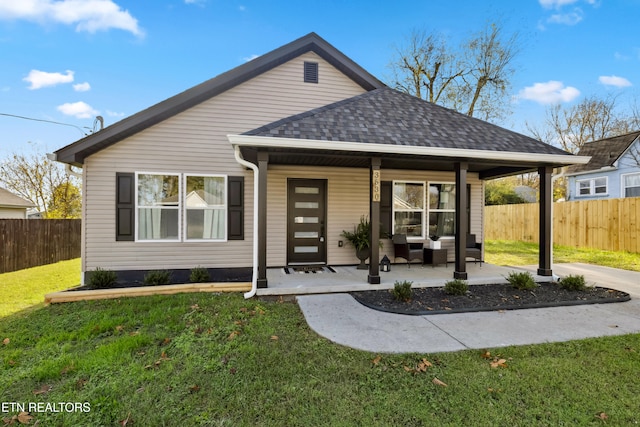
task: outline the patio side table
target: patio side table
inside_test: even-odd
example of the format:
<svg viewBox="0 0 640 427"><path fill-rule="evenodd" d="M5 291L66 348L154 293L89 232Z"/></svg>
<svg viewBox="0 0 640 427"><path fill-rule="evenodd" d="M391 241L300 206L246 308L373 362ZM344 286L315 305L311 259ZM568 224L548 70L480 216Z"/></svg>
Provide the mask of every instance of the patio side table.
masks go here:
<svg viewBox="0 0 640 427"><path fill-rule="evenodd" d="M447 262L448 254L447 249L439 249L423 248L423 264L431 264L434 268L436 264L440 264L444 263L447 268L448 266Z"/></svg>

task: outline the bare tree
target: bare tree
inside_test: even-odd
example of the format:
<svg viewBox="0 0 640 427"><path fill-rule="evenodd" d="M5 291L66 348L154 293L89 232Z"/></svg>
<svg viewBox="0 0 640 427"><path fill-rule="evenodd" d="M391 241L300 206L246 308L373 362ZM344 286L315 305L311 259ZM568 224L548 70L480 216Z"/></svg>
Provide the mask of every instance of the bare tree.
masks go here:
<svg viewBox="0 0 640 427"><path fill-rule="evenodd" d="M46 219L50 206L55 205L58 210L64 202L60 197L54 197L54 192L63 189L80 188L80 183L78 179L65 173L64 167L60 164L50 160L44 155L40 153L33 153L28 155L14 153L0 163L0 185L35 204Z"/></svg>
<svg viewBox="0 0 640 427"><path fill-rule="evenodd" d="M545 121L541 127L536 127L526 122L527 130L536 138L551 145L558 145L566 151L576 154L585 143L631 132L638 129L640 122L640 116L635 112L630 115L621 114L617 112L617 101L615 97L611 96L600 98L596 96L591 96L584 99L579 103L570 107L563 107L558 104L547 109Z"/></svg>
<svg viewBox="0 0 640 427"><path fill-rule="evenodd" d="M449 51L447 43L443 36L436 34L428 34L422 30L413 30L407 37L404 45L396 50L396 57L390 65L394 73L394 86L399 90L427 100L437 104L449 85L465 71L459 69L461 65L454 63L455 59Z"/></svg>
<svg viewBox="0 0 640 427"><path fill-rule="evenodd" d="M446 106L471 116L478 116L486 120L504 118L509 101L508 92L510 85L510 78L514 70L512 64L519 51L519 39L517 33L507 37L503 34L502 25L490 24L463 43L456 49L451 47L444 36L415 30L410 34L404 46L396 50L396 56L389 65L394 73L394 86L398 89L432 102Z"/></svg>

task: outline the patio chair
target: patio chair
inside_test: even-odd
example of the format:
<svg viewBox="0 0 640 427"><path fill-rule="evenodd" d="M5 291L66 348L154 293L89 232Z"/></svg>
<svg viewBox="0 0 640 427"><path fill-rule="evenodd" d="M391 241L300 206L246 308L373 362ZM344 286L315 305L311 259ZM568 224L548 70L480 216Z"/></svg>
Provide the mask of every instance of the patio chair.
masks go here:
<svg viewBox="0 0 640 427"><path fill-rule="evenodd" d="M466 239L466 258L473 258L475 262L480 261L480 266L482 266L482 243L476 242L476 234L467 234Z"/></svg>
<svg viewBox="0 0 640 427"><path fill-rule="evenodd" d="M404 258L407 262L408 268L410 268L411 261L416 259L423 260L423 243L408 244L406 234L396 234L392 236L392 240L394 245L394 263L396 258Z"/></svg>

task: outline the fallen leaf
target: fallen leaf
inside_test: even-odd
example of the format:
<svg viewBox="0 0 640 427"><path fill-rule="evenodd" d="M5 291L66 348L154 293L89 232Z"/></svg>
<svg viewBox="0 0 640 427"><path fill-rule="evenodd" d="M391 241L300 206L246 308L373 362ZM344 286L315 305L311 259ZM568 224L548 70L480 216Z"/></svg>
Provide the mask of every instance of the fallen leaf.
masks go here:
<svg viewBox="0 0 640 427"><path fill-rule="evenodd" d="M161 354L161 359L164 360L170 360L170 359L167 355L165 351L164 350Z"/></svg>
<svg viewBox="0 0 640 427"><path fill-rule="evenodd" d="M373 359L371 363L375 366L377 366L381 360L381 356L379 355L377 356Z"/></svg>
<svg viewBox="0 0 640 427"><path fill-rule="evenodd" d="M81 389L85 386L88 381L87 379L81 378L78 380L77 380L75 384L77 389Z"/></svg>
<svg viewBox="0 0 640 427"><path fill-rule="evenodd" d="M238 371L237 370L235 367L231 367L233 368L230 368L229 372L232 374L234 374Z"/></svg>
<svg viewBox="0 0 640 427"><path fill-rule="evenodd" d="M33 391L33 394L36 395L45 394L52 390L52 386L45 384L44 384L38 389Z"/></svg>
<svg viewBox="0 0 640 427"><path fill-rule="evenodd" d="M489 359L491 358L491 354L490 351L485 350L485 352L484 350L482 354L481 352L481 357L485 359Z"/></svg>
<svg viewBox="0 0 640 427"><path fill-rule="evenodd" d="M433 384L444 387L447 387L448 385L440 380L436 377L434 377L432 381L433 383Z"/></svg>
<svg viewBox="0 0 640 427"><path fill-rule="evenodd" d="M119 423L122 427L126 427L129 423L131 420L130 415L132 414L128 413L127 417L119 422Z"/></svg>
<svg viewBox="0 0 640 427"><path fill-rule="evenodd" d="M412 368L407 367L409 366L403 366L404 370L407 372L414 372L414 369Z"/></svg>
<svg viewBox="0 0 640 427"><path fill-rule="evenodd" d="M238 310L241 312L246 313L248 310L246 307L243 307Z"/></svg>
<svg viewBox="0 0 640 427"><path fill-rule="evenodd" d="M21 412L17 415L17 419L20 424L28 424L32 421L34 417L28 413L26 412Z"/></svg>
<svg viewBox="0 0 640 427"><path fill-rule="evenodd" d="M15 366L16 364L17 363L13 360L9 360L8 363L10 366Z"/></svg>
<svg viewBox="0 0 640 427"><path fill-rule="evenodd" d="M273 335L269 338L274 341L280 340L279 339L279 337L275 335Z"/></svg>
<svg viewBox="0 0 640 427"><path fill-rule="evenodd" d="M119 325L115 327L115 330L118 332L122 332L124 329L125 328L121 325Z"/></svg>
<svg viewBox="0 0 640 427"><path fill-rule="evenodd" d="M201 388L197 385L192 385L194 386L190 386L189 389L190 393L194 393L199 391L200 389Z"/></svg>
<svg viewBox="0 0 640 427"><path fill-rule="evenodd" d="M506 359L501 359L495 358L491 363L491 367L494 368L500 367L505 368L507 367L506 363Z"/></svg>
<svg viewBox="0 0 640 427"><path fill-rule="evenodd" d="M10 339L8 338L6 338L2 341L3 345L8 345L10 343Z"/></svg>
<svg viewBox="0 0 640 427"><path fill-rule="evenodd" d="M604 412L602 412L600 413L595 415L595 417L603 421L606 421L608 419L608 415Z"/></svg>
<svg viewBox="0 0 640 427"><path fill-rule="evenodd" d="M239 331L234 331L228 336L228 340L232 340L236 338L240 333Z"/></svg>
<svg viewBox="0 0 640 427"><path fill-rule="evenodd" d="M190 307L192 310L196 310L199 309L199 305L197 304L195 304Z"/></svg>
<svg viewBox="0 0 640 427"><path fill-rule="evenodd" d="M162 345L166 345L170 343L171 341L171 339L169 338L165 338L162 343Z"/></svg>
<svg viewBox="0 0 640 427"><path fill-rule="evenodd" d="M139 387L141 388L136 389L136 393L140 393L144 391L144 387Z"/></svg>

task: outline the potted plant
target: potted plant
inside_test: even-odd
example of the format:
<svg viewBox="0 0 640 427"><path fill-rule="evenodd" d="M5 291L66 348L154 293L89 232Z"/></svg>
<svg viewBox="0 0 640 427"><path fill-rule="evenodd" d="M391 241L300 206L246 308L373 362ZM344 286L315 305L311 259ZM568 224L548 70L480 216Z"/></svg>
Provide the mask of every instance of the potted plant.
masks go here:
<svg viewBox="0 0 640 427"><path fill-rule="evenodd" d="M434 234L429 236L430 240L429 243L429 247L432 249L441 249L441 243L439 240L440 236Z"/></svg>
<svg viewBox="0 0 640 427"><path fill-rule="evenodd" d="M364 261L370 257L371 249L370 251L371 243L371 233L370 222L367 216L363 215L360 219L360 222L354 227L354 231L350 232L345 230L340 234L356 249L356 255L361 262L356 269L368 269ZM381 248L383 245L382 241L379 242Z"/></svg>

